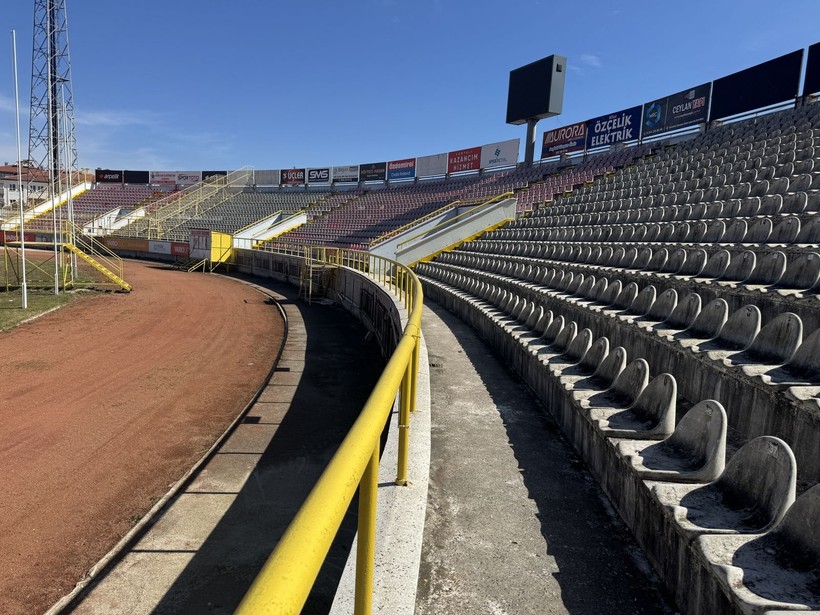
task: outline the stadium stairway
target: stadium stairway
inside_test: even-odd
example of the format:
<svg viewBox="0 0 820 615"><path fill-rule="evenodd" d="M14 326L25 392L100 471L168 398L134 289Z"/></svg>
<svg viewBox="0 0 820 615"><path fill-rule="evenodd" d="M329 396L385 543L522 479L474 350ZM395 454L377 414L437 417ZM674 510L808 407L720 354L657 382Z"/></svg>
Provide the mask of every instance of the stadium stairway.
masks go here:
<svg viewBox="0 0 820 615"><path fill-rule="evenodd" d="M122 278L97 260L72 243L63 243L63 247L80 258L126 292L132 291L132 286Z"/></svg>

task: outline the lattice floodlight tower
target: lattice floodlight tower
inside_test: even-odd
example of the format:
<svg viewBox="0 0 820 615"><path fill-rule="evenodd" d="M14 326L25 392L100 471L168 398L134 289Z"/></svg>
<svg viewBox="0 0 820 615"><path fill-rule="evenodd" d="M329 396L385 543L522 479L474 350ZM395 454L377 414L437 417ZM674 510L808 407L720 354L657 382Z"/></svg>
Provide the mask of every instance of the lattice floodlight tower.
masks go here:
<svg viewBox="0 0 820 615"><path fill-rule="evenodd" d="M48 172L54 195L63 191L62 182L71 178L77 172L77 155L67 18L65 0L34 0L34 19L28 160Z"/></svg>

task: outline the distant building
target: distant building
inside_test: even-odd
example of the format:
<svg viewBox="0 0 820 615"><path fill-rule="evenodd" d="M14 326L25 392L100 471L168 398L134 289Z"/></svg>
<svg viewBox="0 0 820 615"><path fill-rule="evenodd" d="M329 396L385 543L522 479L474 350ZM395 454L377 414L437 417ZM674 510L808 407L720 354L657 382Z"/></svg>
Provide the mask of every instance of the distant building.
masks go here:
<svg viewBox="0 0 820 615"><path fill-rule="evenodd" d="M48 171L40 168L26 165L22 166L22 178L18 178L18 168L16 164L0 165L0 206L5 207L17 206L20 195L20 187L22 183L22 193L27 196L26 201L32 200L37 201L45 198L48 185ZM80 177L75 178L75 184L79 181L94 181L86 170L80 172Z"/></svg>

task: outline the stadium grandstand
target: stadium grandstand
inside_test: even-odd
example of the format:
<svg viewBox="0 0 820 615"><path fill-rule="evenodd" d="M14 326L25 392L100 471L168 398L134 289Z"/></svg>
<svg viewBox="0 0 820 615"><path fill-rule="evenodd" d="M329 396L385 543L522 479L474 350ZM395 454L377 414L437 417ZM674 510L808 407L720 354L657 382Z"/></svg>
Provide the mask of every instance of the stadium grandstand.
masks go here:
<svg viewBox="0 0 820 615"><path fill-rule="evenodd" d="M235 509L194 518L184 497L252 497L222 485L266 480L250 466L235 474L200 474L207 463L249 451L230 438L220 442L74 590L54 606L53 613L123 611L194 612L204 604L241 613L301 611L317 577L333 591L323 612L445 613L456 612L682 613L688 615L820 612L820 87L820 43L725 77L620 111L608 112L602 100L599 117L543 132L540 158L531 161L534 141L513 139L429 155L345 166L209 171L99 169L82 193L34 205L24 227L37 243L58 242L55 218L70 210L75 227L113 254L231 275L262 285L287 316L293 334L272 374L282 388L296 389L300 371L308 361L300 312L318 303L341 306L365 325L388 362L355 424L263 561L248 564L241 544L201 554L202 544L229 534L222 523ZM167 553L184 554L177 571L152 575L133 562ZM253 403L287 406L282 392L263 386ZM497 442L490 444L489 424L473 394L493 407ZM266 421L246 409L228 432ZM571 446L557 466L545 461L562 440ZM310 444L285 463L288 472L305 462ZM3 232L16 232L15 211L5 207ZM529 124L557 113L547 109L523 117ZM446 407L464 413L444 429ZM229 596L221 604L204 588Z"/></svg>

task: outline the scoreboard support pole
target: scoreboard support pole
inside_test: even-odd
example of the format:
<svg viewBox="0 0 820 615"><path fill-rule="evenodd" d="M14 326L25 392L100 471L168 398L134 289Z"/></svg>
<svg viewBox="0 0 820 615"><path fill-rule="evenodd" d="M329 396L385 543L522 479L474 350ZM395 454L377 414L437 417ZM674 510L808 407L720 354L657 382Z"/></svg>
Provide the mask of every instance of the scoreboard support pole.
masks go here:
<svg viewBox="0 0 820 615"><path fill-rule="evenodd" d="M531 167L534 161L534 156L536 133L536 126L539 119L527 119L527 132L525 144L525 162L526 166Z"/></svg>

